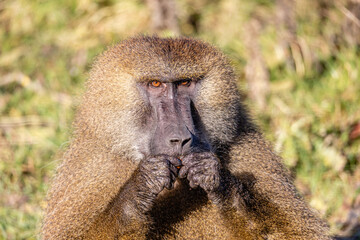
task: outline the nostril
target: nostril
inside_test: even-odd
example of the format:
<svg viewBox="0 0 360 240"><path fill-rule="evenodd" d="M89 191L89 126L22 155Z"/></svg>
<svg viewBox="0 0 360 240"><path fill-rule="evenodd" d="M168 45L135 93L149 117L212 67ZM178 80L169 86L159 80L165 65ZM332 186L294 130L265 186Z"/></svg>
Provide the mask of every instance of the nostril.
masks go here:
<svg viewBox="0 0 360 240"><path fill-rule="evenodd" d="M183 148L187 143L189 143L191 139L192 138L186 138L188 139L184 139L181 145L182 145Z"/></svg>
<svg viewBox="0 0 360 240"><path fill-rule="evenodd" d="M170 143L172 144L176 144L180 143L180 139L170 139Z"/></svg>

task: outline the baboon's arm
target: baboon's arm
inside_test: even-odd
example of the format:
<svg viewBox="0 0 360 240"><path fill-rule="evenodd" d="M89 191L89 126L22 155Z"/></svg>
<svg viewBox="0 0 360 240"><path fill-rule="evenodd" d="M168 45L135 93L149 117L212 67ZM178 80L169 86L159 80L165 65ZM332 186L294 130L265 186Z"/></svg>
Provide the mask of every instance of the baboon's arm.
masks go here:
<svg viewBox="0 0 360 240"><path fill-rule="evenodd" d="M126 222L117 222L109 218L115 216L112 214L105 214L113 209L114 201L121 202L115 210L124 212L127 214L116 213L116 215L126 216L132 212L122 206L130 206L127 201L132 199L126 185L122 187L131 176L127 176L133 172L136 166L126 165L129 161L121 161L115 158L112 154L98 146L94 147L91 143L87 144L85 141L77 146L75 142L65 154L62 165L59 167L57 175L48 197L49 201L42 231L42 239L82 239L91 228L95 225L97 230L102 228L96 225L100 220L102 225L108 224L107 231L122 229L124 232L126 227L130 228L137 225L120 226ZM116 227L113 223L120 224Z"/></svg>
<svg viewBox="0 0 360 240"><path fill-rule="evenodd" d="M296 190L293 184L289 173L282 164L281 160L277 155L273 153L271 146L266 142L260 134L255 132L242 135L235 147L230 152L230 160L226 171L222 171L222 184L223 188L221 198L217 199L227 220L233 228L235 232L240 229L247 229L253 232L262 233L266 239L331 239L326 235L327 227L308 207Z"/></svg>

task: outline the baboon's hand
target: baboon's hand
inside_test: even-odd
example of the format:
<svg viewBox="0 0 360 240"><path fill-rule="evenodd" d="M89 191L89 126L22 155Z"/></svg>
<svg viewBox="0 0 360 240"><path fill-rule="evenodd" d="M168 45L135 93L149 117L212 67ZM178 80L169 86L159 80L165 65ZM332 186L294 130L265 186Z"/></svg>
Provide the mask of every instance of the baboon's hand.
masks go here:
<svg viewBox="0 0 360 240"><path fill-rule="evenodd" d="M201 153L192 153L186 156L182 160L182 166L179 172L179 177L183 178L187 177L189 184L191 188L195 188L199 186L207 192L208 194L214 191L218 188L220 180L219 169L219 161L217 157L213 153L209 152L203 152Z"/></svg>
<svg viewBox="0 0 360 240"><path fill-rule="evenodd" d="M145 197L156 197L164 188L171 189L176 178L178 173L178 168L176 167L181 165L181 161L177 158L164 155L157 156L142 160L139 167L139 192Z"/></svg>

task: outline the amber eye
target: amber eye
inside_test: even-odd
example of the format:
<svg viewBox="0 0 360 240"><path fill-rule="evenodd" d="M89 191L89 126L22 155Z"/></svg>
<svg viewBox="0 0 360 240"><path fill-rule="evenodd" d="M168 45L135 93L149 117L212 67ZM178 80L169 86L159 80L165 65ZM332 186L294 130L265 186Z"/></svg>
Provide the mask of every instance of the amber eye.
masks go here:
<svg viewBox="0 0 360 240"><path fill-rule="evenodd" d="M150 85L153 87L160 87L161 86L161 82L156 80L152 81L151 80Z"/></svg>
<svg viewBox="0 0 360 240"><path fill-rule="evenodd" d="M180 82L180 85L185 86L189 86L191 84L191 80L184 80Z"/></svg>

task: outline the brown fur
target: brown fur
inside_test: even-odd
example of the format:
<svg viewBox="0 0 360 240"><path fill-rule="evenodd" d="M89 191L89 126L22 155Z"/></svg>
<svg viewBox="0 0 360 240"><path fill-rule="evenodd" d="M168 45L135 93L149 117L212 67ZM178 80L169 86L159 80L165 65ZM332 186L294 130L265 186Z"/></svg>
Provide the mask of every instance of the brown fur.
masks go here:
<svg viewBox="0 0 360 240"><path fill-rule="evenodd" d="M85 94L76 116L74 138L64 156L48 196L49 201L42 229L42 239L305 239L330 239L326 225L311 211L295 189L288 171L284 167L280 158L275 153L251 121L241 103L235 77L232 69L223 55L213 47L200 41L186 38L168 39L153 37L138 37L129 39L111 48L98 58L92 69ZM163 77L187 77L195 75L204 77L194 103L213 151L220 160L222 180L227 183L224 193L218 202L212 202L202 188L190 189L185 179L177 179L173 189L161 191L150 212L143 215L136 206L142 203L129 197L136 191L129 182L138 174L138 164L144 156L139 151L148 142L148 137L142 128L148 108L136 88L136 83L147 79Z"/></svg>

